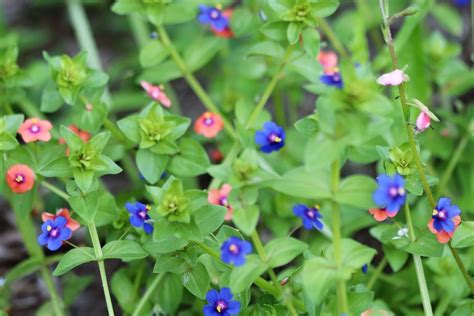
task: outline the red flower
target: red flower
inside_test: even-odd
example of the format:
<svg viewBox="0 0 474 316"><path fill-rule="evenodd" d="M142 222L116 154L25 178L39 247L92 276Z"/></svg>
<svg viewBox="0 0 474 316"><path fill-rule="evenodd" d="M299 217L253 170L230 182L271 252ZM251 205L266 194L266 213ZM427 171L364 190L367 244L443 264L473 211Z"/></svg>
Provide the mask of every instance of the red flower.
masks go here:
<svg viewBox="0 0 474 316"><path fill-rule="evenodd" d="M222 152L218 149L213 149L212 151L211 149L210 156L211 158L214 163L219 163L223 160L223 156Z"/></svg>
<svg viewBox="0 0 474 316"><path fill-rule="evenodd" d="M375 208L373 209L369 209L369 213L373 215L374 219L377 221L383 221L389 217L391 218L397 215L398 211L398 210L391 212L387 210L384 208Z"/></svg>
<svg viewBox="0 0 474 316"><path fill-rule="evenodd" d="M223 126L223 122L221 117L217 114L216 114L210 112L206 112L200 116L196 121L194 127L195 132L204 136L207 138L213 138L222 130Z"/></svg>
<svg viewBox="0 0 474 316"><path fill-rule="evenodd" d="M149 97L150 97L154 100L159 102L160 103L165 107L169 108L171 106L171 102L170 100L164 92L162 86L156 86L146 81L141 81L140 84L144 90L145 90Z"/></svg>
<svg viewBox="0 0 474 316"><path fill-rule="evenodd" d="M73 124L72 124L67 127L70 129L70 130L85 142L87 142L90 140L91 136L92 135L88 132L80 129L76 126ZM59 139L59 144L64 144L66 143L63 137ZM70 151L68 147L66 150L66 155L69 156Z"/></svg>
<svg viewBox="0 0 474 316"><path fill-rule="evenodd" d="M79 229L80 228L80 224L76 220L72 219L67 208L59 208L61 209L57 210L56 214L52 214L47 212L43 212L42 215L42 221L45 222L48 220L54 221L57 217L61 216L65 218L67 220L66 227L68 227L71 231L75 231Z"/></svg>
<svg viewBox="0 0 474 316"><path fill-rule="evenodd" d="M23 123L18 130L18 132L22 137L23 140L27 143L32 142L37 140L46 142L51 139L51 135L49 132L52 128L52 124L46 120L41 120L37 118L30 118Z"/></svg>
<svg viewBox="0 0 474 316"><path fill-rule="evenodd" d="M234 34L230 28L229 26L225 27L224 30L220 31L216 29L213 25L211 25L211 29L214 34L219 37L226 38L230 38L234 36ZM233 13L233 9L227 9L222 11L222 16L224 16L229 22L230 24L230 20Z"/></svg>
<svg viewBox="0 0 474 316"><path fill-rule="evenodd" d="M229 222L232 218L233 209L230 205L228 201L228 197L232 189L231 185L227 184L224 184L219 191L219 189L211 189L208 194L208 199L209 203L223 206L227 208L227 213L224 219Z"/></svg>
<svg viewBox="0 0 474 316"><path fill-rule="evenodd" d="M24 193L32 189L34 185L35 175L32 169L26 165L22 164L16 164L9 168L6 174L6 179L7 183L11 190L15 193Z"/></svg>
<svg viewBox="0 0 474 316"><path fill-rule="evenodd" d="M439 242L443 244L449 242L453 235L455 231L461 222L461 217L458 215L454 217L453 216L452 220L454 223L455 227L453 231L452 232L448 232L444 230L437 231L433 226L433 223L434 219L432 218L427 225L430 231L435 234Z"/></svg>

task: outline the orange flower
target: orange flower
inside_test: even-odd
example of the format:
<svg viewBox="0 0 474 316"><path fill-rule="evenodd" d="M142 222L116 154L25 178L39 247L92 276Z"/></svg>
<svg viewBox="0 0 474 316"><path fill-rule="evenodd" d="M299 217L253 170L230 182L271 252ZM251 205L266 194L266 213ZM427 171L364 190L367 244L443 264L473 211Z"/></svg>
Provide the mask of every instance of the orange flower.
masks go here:
<svg viewBox="0 0 474 316"><path fill-rule="evenodd" d="M18 130L18 132L22 137L23 140L27 143L37 141L37 140L47 142L51 139L51 135L49 132L52 128L52 124L46 120L41 120L38 118L30 118L23 123Z"/></svg>
<svg viewBox="0 0 474 316"><path fill-rule="evenodd" d="M389 217L391 218L397 215L398 211L399 210L393 211L395 212L390 212L384 208L376 208L372 209L369 209L369 213L373 215L373 216L376 221L383 221Z"/></svg>
<svg viewBox="0 0 474 316"><path fill-rule="evenodd" d="M11 190L15 193L24 193L32 189L34 185L35 175L32 169L26 165L22 164L16 164L9 168L6 174L6 179L7 183Z"/></svg>
<svg viewBox="0 0 474 316"><path fill-rule="evenodd" d="M57 210L56 214L52 214L47 212L43 212L42 215L42 221L45 222L48 220L54 221L58 216L61 216L65 218L67 222L66 225L71 231L75 231L79 229L80 227L80 223L75 220L71 218L69 211L67 208L61 208Z"/></svg>
<svg viewBox="0 0 474 316"><path fill-rule="evenodd" d="M227 184L224 184L219 191L219 189L211 189L208 194L208 199L209 203L223 206L227 208L227 213L224 219L229 222L232 219L233 209L230 205L228 201L228 197L232 189L231 185Z"/></svg>
<svg viewBox="0 0 474 316"><path fill-rule="evenodd" d="M444 244L450 241L455 231L461 222L461 217L458 215L454 217L453 216L452 220L454 223L455 227L453 231L452 232L448 232L444 230L437 231L433 226L433 223L434 219L432 218L427 225L429 229L432 233L436 234L437 239L440 243Z"/></svg>
<svg viewBox="0 0 474 316"><path fill-rule="evenodd" d="M223 122L221 117L217 114L215 114L210 112L206 112L200 116L196 121L194 127L195 132L202 135L207 138L212 138L216 137L219 132L223 129Z"/></svg>
<svg viewBox="0 0 474 316"><path fill-rule="evenodd" d="M337 68L338 62L338 57L336 53L332 51L320 51L320 52L317 58L319 63L323 66L323 70L325 74L329 74L329 75L333 74L338 71L338 66Z"/></svg>

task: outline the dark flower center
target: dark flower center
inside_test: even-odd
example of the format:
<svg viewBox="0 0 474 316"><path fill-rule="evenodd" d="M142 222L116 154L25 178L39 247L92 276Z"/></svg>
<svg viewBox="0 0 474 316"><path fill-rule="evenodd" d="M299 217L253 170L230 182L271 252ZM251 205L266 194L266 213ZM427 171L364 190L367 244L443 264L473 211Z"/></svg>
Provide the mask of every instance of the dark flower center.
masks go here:
<svg viewBox="0 0 474 316"><path fill-rule="evenodd" d="M240 250L239 246L234 243L232 244L228 247L230 253L234 255L237 255L238 254Z"/></svg>
<svg viewBox="0 0 474 316"><path fill-rule="evenodd" d="M273 143L278 143L282 141L282 140L277 134L273 133L271 133L268 137L269 141Z"/></svg>
<svg viewBox="0 0 474 316"><path fill-rule="evenodd" d="M215 309L219 314L224 313L227 309L228 307L227 302L226 302L222 300L217 300L215 304Z"/></svg>
<svg viewBox="0 0 474 316"><path fill-rule="evenodd" d="M203 122L205 122L203 123L207 126L209 126L213 125L214 121L212 118L213 117L206 117Z"/></svg>
<svg viewBox="0 0 474 316"><path fill-rule="evenodd" d="M19 184L21 184L25 182L25 176L22 174L16 174L15 177L14 181Z"/></svg>
<svg viewBox="0 0 474 316"><path fill-rule="evenodd" d="M222 196L219 200L219 204L226 207L229 205L227 196Z"/></svg>
<svg viewBox="0 0 474 316"><path fill-rule="evenodd" d="M40 127L38 125L34 124L32 125L31 125L30 129L29 127L30 132L35 134L39 132L40 131Z"/></svg>

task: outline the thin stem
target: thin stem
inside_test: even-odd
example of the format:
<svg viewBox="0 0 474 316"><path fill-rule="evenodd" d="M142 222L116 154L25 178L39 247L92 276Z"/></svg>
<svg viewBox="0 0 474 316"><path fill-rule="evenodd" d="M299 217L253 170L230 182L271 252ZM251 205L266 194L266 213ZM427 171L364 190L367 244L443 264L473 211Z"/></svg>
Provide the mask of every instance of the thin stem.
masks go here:
<svg viewBox="0 0 474 316"><path fill-rule="evenodd" d="M76 37L79 42L81 49L87 52L88 56L89 65L93 68L98 70L103 71L103 69L98 50L91 31L90 25L81 2L80 0L67 0L66 2L68 11L71 21ZM111 98L110 93L106 85L103 97L106 104L110 107L111 105Z"/></svg>
<svg viewBox="0 0 474 316"><path fill-rule="evenodd" d="M420 294L422 299L423 307L425 315L429 316L433 315L429 293L427 286L423 268L421 257L418 255L413 254L412 256L414 261L417 278L419 286ZM410 209L408 203L405 203L404 209L408 227L409 231L409 238L411 242L414 242L416 238L415 236L413 223L412 221Z"/></svg>
<svg viewBox="0 0 474 316"><path fill-rule="evenodd" d="M291 53L293 49L293 46L288 46L286 50L285 54L277 70L273 76L272 79L263 93L259 101L254 110L251 114L248 120L246 125L246 129L250 128L264 107L271 95L282 75L284 69L289 60Z"/></svg>
<svg viewBox="0 0 474 316"><path fill-rule="evenodd" d="M400 101L403 112L403 119L408 137L409 143L420 179L425 193L427 196L430 204L433 209L436 207L436 202L427 180L422 162L419 154L417 148L414 137L414 130L408 123L410 108L407 103L407 99L405 83L398 86ZM398 69L398 61L393 42L393 40L388 19L389 12L384 12L386 7L388 11L388 3L384 0L379 0L379 2L384 22L384 29L383 29L385 41L389 49L392 61L392 65L394 69ZM455 260L461 272L466 270L462 261ZM470 278L465 280L470 287ZM411 232L413 230L409 228Z"/></svg>
<svg viewBox="0 0 474 316"><path fill-rule="evenodd" d="M460 269L462 274L468 285L471 291L471 294L474 294L474 283L468 272L464 266L464 265L456 249L452 247L451 242L451 240L448 244L450 250L457 264Z"/></svg>
<svg viewBox="0 0 474 316"><path fill-rule="evenodd" d="M147 289L145 293L140 300L132 315L132 316L136 316L141 315L140 313L152 294L154 293L157 287L165 275L165 273L161 273L156 276L155 277L150 285Z"/></svg>
<svg viewBox="0 0 474 316"><path fill-rule="evenodd" d="M331 43L334 48L339 54L342 58L349 59L350 55L348 51L342 43L337 37L332 29L325 19L320 19L319 21L321 30L326 36Z"/></svg>
<svg viewBox="0 0 474 316"><path fill-rule="evenodd" d="M339 271L342 267L342 245L341 222L341 217L339 205L333 201L332 204L333 236L334 254L337 268ZM336 289L338 302L339 314L348 314L348 304L346 284L344 279L338 278L336 285ZM331 170L332 177L331 182L331 190L334 194L336 192L339 186L340 170L340 165L339 160L336 160L332 163Z"/></svg>
<svg viewBox="0 0 474 316"><path fill-rule="evenodd" d="M103 289L107 307L108 313L109 316L113 316L114 314L113 306L108 284L103 257L102 249L101 247L99 238L96 227L94 223L89 223L88 226L89 233L90 235L97 261Z"/></svg>
<svg viewBox="0 0 474 316"><path fill-rule="evenodd" d="M52 192L61 197L67 201L68 200L70 196L65 192L58 188L52 184L44 180L42 181L41 182L42 187L43 186Z"/></svg>
<svg viewBox="0 0 474 316"><path fill-rule="evenodd" d="M220 111L200 84L189 69L185 62L176 49L172 43L165 28L161 25L157 27L160 38L163 44L169 51L172 58L180 70L184 77L187 82L193 90L203 104L208 110L221 116L223 121L225 130L232 139L237 139L237 134L232 125L228 119L222 115Z"/></svg>
<svg viewBox="0 0 474 316"><path fill-rule="evenodd" d="M467 144L470 136L471 135L467 134L461 140L458 144L454 152L449 161L447 166L442 175L439 182L437 190L438 195L439 195L443 194L446 185L450 179L453 172L458 163Z"/></svg>
<svg viewBox="0 0 474 316"><path fill-rule="evenodd" d="M377 280L386 266L388 262L387 258L385 256L380 262L369 280L367 284L367 289L370 290L371 290Z"/></svg>

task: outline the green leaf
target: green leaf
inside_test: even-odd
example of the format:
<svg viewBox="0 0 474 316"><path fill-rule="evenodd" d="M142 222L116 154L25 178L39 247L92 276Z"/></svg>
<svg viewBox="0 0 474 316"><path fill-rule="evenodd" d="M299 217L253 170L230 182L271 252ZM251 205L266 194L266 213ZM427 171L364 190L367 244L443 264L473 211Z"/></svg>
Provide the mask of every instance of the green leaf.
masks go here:
<svg viewBox="0 0 474 316"><path fill-rule="evenodd" d="M270 186L277 191L288 195L302 198L317 199L324 199L332 197L329 187L330 180L329 179L329 171L325 169L313 170L310 171L303 167L299 167L292 170L283 175L281 178L271 181Z"/></svg>
<svg viewBox="0 0 474 316"><path fill-rule="evenodd" d="M169 160L169 157L165 155L158 155L154 153L147 149L139 149L136 154L136 160L137 166L140 172L148 183L154 184L159 181L162 175L165 170Z"/></svg>
<svg viewBox="0 0 474 316"><path fill-rule="evenodd" d="M138 12L142 11L142 4L140 0L117 0L113 5L111 9L114 13L122 15L127 14Z"/></svg>
<svg viewBox="0 0 474 316"><path fill-rule="evenodd" d="M147 257L148 255L139 244L134 241L128 240L116 240L108 243L103 247L103 255L104 259L120 259L124 261L129 261L141 259Z"/></svg>
<svg viewBox="0 0 474 316"><path fill-rule="evenodd" d="M247 206L243 208L236 209L233 214L232 219L237 228L249 237L255 230L258 221L259 215L259 207L256 205L250 205L252 206Z"/></svg>
<svg viewBox="0 0 474 316"><path fill-rule="evenodd" d="M141 66L145 68L157 65L164 61L169 54L169 51L158 41L150 41L142 48L139 55L139 59Z"/></svg>
<svg viewBox="0 0 474 316"><path fill-rule="evenodd" d="M194 217L197 225L204 236L214 232L221 226L224 221L224 218L227 211L226 207L215 205L206 205L202 207L194 213Z"/></svg>
<svg viewBox="0 0 474 316"><path fill-rule="evenodd" d="M415 241L410 243L405 247L401 249L412 254L429 257L439 257L443 254L444 245L439 243L436 238L435 234L431 233L425 226L418 234Z"/></svg>
<svg viewBox="0 0 474 316"><path fill-rule="evenodd" d="M246 291L258 277L262 274L268 269L268 265L265 263L263 263L259 260L257 255L249 255L246 257L246 261L243 266L235 267L232 271L229 278L229 285L233 293L238 293Z"/></svg>
<svg viewBox="0 0 474 316"><path fill-rule="evenodd" d="M81 149L84 145L84 144L83 140L70 129L67 127L63 125L61 125L60 130L61 135L64 139L67 145L71 150L71 151L75 151Z"/></svg>
<svg viewBox="0 0 474 316"><path fill-rule="evenodd" d="M94 178L94 172L91 170L85 170L75 169L73 172L74 179L78 187L79 187L81 191L87 193L90 189L92 185Z"/></svg>
<svg viewBox="0 0 474 316"><path fill-rule="evenodd" d="M369 209L375 206L372 197L373 192L375 191L377 186L375 181L371 178L367 176L363 175L354 175L346 178L341 181L339 188L335 194L334 200L339 203L348 205L363 209Z"/></svg>
<svg viewBox="0 0 474 316"><path fill-rule="evenodd" d="M19 144L15 137L5 132L0 134L0 151L9 151L15 149Z"/></svg>
<svg viewBox="0 0 474 316"><path fill-rule="evenodd" d="M383 248L384 254L388 261L392 270L395 272L399 271L404 265L408 259L410 255L406 252L396 249L392 246L387 244L388 245L383 245Z"/></svg>
<svg viewBox="0 0 474 316"><path fill-rule="evenodd" d="M288 40L291 45L295 45L298 41L299 40L302 28L302 24L300 23L294 22L290 22L287 29L287 36Z"/></svg>
<svg viewBox="0 0 474 316"><path fill-rule="evenodd" d="M191 292L192 294L201 299L204 299L208 290L210 282L210 278L206 268L202 263L198 262L192 269L192 270L182 275L183 286Z"/></svg>
<svg viewBox="0 0 474 316"><path fill-rule="evenodd" d="M186 50L183 55L186 64L190 67L193 72L201 68L209 62L217 53L223 47L226 42L222 38L214 37L203 37L198 38L188 45Z"/></svg>
<svg viewBox="0 0 474 316"><path fill-rule="evenodd" d="M117 124L120 129L126 137L135 143L139 143L141 138L139 131L140 128L138 122L138 117L137 115L133 115L124 118L118 121Z"/></svg>
<svg viewBox="0 0 474 316"><path fill-rule="evenodd" d="M302 253L308 248L307 244L294 238L290 237L284 237L271 240L268 244L265 245L265 250L268 260L268 265L273 268L277 267L282 266L290 262L296 257Z"/></svg>
<svg viewBox="0 0 474 316"><path fill-rule="evenodd" d="M374 292L368 291L366 292L352 292L348 293L348 300L349 310L355 315L359 315L363 314L364 311L368 310L373 300L374 296ZM374 316L377 314L373 314Z"/></svg>
<svg viewBox="0 0 474 316"><path fill-rule="evenodd" d="M203 174L207 172L207 168L211 165L209 159L208 155L204 148L196 141L192 139L183 139L178 144L180 153L172 158L168 167L168 170L173 174L177 176L186 177L192 177L197 176Z"/></svg>
<svg viewBox="0 0 474 316"><path fill-rule="evenodd" d="M48 113L56 112L64 103L64 101L61 95L58 91L54 83L50 81L44 89L42 94L40 110L43 112Z"/></svg>
<svg viewBox="0 0 474 316"><path fill-rule="evenodd" d="M266 23L258 30L270 39L276 40L278 41L282 41L286 39L287 26L288 24L284 22L273 22L269 23Z"/></svg>
<svg viewBox="0 0 474 316"><path fill-rule="evenodd" d="M157 294L157 302L163 309L167 314L172 315L176 315L176 311L179 306L182 302L183 292L183 287L180 276L172 273L167 273L163 278L160 284L160 289Z"/></svg>
<svg viewBox="0 0 474 316"><path fill-rule="evenodd" d="M312 28L307 28L303 30L302 34L303 46L306 52L309 56L314 57L318 56L320 44L320 37L319 33L316 29Z"/></svg>
<svg viewBox="0 0 474 316"><path fill-rule="evenodd" d="M461 248L470 247L474 245L474 221L462 221L461 223L456 230L453 236L453 238L451 242L453 247L456 248Z"/></svg>
<svg viewBox="0 0 474 316"><path fill-rule="evenodd" d="M95 192L91 192L85 195L71 196L68 201L72 208L84 221L89 223L93 222L95 216L97 211L97 207L99 199L99 194L96 190Z"/></svg>
<svg viewBox="0 0 474 316"><path fill-rule="evenodd" d="M117 300L121 308L126 312L130 314L134 311L136 303L136 295L134 295L134 286L128 275L126 270L122 268L115 273L114 274L111 280L111 289L113 294Z"/></svg>
<svg viewBox="0 0 474 316"><path fill-rule="evenodd" d="M457 36L461 36L463 29L463 20L457 11L453 7L446 4L438 3L433 6L431 12L444 29Z"/></svg>
<svg viewBox="0 0 474 316"><path fill-rule="evenodd" d="M281 58L284 54L284 50L281 45L273 41L262 41L264 42L259 42L251 46L251 47L247 49L247 57L255 55L270 56L270 57Z"/></svg>
<svg viewBox="0 0 474 316"><path fill-rule="evenodd" d="M311 14L317 17L322 18L326 17L333 14L337 9L339 5L339 1L335 0L319 0L318 2L314 3L311 4Z"/></svg>
<svg viewBox="0 0 474 316"><path fill-rule="evenodd" d="M323 302L329 290L334 286L336 279L336 272L334 263L330 262L324 258L316 257L305 261L303 266L302 277L304 291L307 298L316 305L318 305Z"/></svg>
<svg viewBox="0 0 474 316"><path fill-rule="evenodd" d="M24 277L37 271L41 267L42 263L39 258L32 257L24 260L17 264L6 273L5 282L7 286L13 282Z"/></svg>
<svg viewBox="0 0 474 316"><path fill-rule="evenodd" d="M191 5L186 1L181 2L177 2L168 4L165 9L164 14L164 24L169 25L178 24L190 21L194 19L198 13L195 6Z"/></svg>
<svg viewBox="0 0 474 316"><path fill-rule="evenodd" d="M75 248L67 252L61 259L53 272L53 276L59 276L64 274L74 268L87 262L96 261L94 251L91 247L81 247L79 248Z"/></svg>

